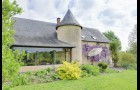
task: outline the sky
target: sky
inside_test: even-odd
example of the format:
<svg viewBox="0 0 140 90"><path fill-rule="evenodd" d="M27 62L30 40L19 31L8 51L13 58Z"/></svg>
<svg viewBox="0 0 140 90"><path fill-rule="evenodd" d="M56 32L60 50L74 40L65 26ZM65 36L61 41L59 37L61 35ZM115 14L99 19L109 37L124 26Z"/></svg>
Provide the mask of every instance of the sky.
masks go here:
<svg viewBox="0 0 140 90"><path fill-rule="evenodd" d="M116 36L120 39L122 47L122 51L126 50L128 47L128 37L130 33L133 29L135 24L137 24L137 0L17 0L17 2L22 9L23 9L23 13L19 15L16 15L16 17L38 20L43 21L56 23L56 18L60 17L61 19L62 20L64 16L68 9L69 7L77 20L82 26L87 27L94 28L100 30L101 32L112 31L114 32Z"/></svg>

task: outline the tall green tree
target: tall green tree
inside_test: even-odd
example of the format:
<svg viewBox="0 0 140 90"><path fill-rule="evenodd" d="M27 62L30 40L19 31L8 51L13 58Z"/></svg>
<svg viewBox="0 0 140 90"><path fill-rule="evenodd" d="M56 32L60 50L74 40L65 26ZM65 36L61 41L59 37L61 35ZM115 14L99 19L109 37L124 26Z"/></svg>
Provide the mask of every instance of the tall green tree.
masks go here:
<svg viewBox="0 0 140 90"><path fill-rule="evenodd" d="M112 41L111 43L110 41L110 47L112 59L114 63L114 67L116 67L119 59L118 56L118 48L117 50L118 46L118 45L116 41Z"/></svg>
<svg viewBox="0 0 140 90"><path fill-rule="evenodd" d="M118 54L118 53L121 49L121 43L119 39L114 33L113 31L108 31L103 33L110 41L110 48L112 59L114 63L114 67L118 66L117 65L118 59L119 61Z"/></svg>
<svg viewBox="0 0 140 90"><path fill-rule="evenodd" d="M135 55L136 57L137 55L137 25L135 25L133 31L131 32L130 33L128 38L129 42L128 41L129 45L129 49L127 51Z"/></svg>
<svg viewBox="0 0 140 90"><path fill-rule="evenodd" d="M116 41L117 47L118 52L120 49L121 51L122 46L121 48L121 42L119 38L117 37L113 31L108 31L103 33L112 43L112 41Z"/></svg>
<svg viewBox="0 0 140 90"><path fill-rule="evenodd" d="M14 42L14 38L13 37L14 31L12 27L13 27L14 21L10 18L13 18L11 17L17 14L21 13L22 9L18 7L18 6L15 0L11 2L8 0L3 0L2 3L2 83L8 80L8 81L12 79L15 75L17 75L19 67L20 67L20 60L22 59L23 55L22 53L18 51L19 50L14 51L11 49L10 48L13 42Z"/></svg>

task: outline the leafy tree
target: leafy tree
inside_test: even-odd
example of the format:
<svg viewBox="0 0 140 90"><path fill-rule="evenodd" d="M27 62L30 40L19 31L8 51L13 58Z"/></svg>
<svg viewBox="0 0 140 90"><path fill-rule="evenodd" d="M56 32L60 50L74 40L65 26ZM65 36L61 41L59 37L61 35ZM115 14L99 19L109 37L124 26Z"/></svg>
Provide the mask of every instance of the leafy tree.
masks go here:
<svg viewBox="0 0 140 90"><path fill-rule="evenodd" d="M10 18L13 16L17 14L21 13L22 9L18 7L18 6L15 0L10 3L10 1L8 0L3 0L2 3L2 83L3 83L8 80L10 80L16 75L17 75L19 67L20 67L20 62L23 56L23 52L22 54L21 52L17 50L13 51L14 50L10 49L11 46L14 41L13 35L14 33L13 27L12 29L14 23L12 19Z"/></svg>
<svg viewBox="0 0 140 90"><path fill-rule="evenodd" d="M121 42L119 38L115 35L113 31L108 31L103 33L112 43L112 41L116 41L117 47L118 52L120 49L121 51Z"/></svg>
<svg viewBox="0 0 140 90"><path fill-rule="evenodd" d="M121 49L121 43L119 39L114 33L113 31L110 31L102 33L111 41L110 44L110 48L112 56L112 59L114 63L114 67L118 66L117 65L118 59L119 61L118 57L118 53Z"/></svg>
<svg viewBox="0 0 140 90"><path fill-rule="evenodd" d="M114 63L114 67L118 66L117 65L118 59L118 51L117 46L118 48L117 44L118 45L116 41L112 41L111 43L110 41L110 48L112 56L112 59Z"/></svg>
<svg viewBox="0 0 140 90"><path fill-rule="evenodd" d="M133 30L130 34L128 38L129 40L129 49L127 51L135 55L136 57L137 55L137 26L136 24Z"/></svg>

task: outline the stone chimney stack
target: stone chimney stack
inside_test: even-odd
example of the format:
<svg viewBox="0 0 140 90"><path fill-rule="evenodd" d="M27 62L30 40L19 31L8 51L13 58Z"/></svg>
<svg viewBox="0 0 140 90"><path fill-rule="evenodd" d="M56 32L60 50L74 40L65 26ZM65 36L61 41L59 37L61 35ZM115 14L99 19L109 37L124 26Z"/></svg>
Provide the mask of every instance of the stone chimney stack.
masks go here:
<svg viewBox="0 0 140 90"><path fill-rule="evenodd" d="M57 25L61 24L60 23L60 18L58 16L57 21Z"/></svg>

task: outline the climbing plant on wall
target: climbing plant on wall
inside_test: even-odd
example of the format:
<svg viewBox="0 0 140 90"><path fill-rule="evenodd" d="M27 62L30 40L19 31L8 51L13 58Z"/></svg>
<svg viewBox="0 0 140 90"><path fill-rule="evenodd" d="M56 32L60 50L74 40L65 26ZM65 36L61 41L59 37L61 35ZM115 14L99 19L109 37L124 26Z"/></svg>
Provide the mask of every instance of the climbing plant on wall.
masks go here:
<svg viewBox="0 0 140 90"><path fill-rule="evenodd" d="M84 56L87 56L88 60L93 61L99 61L99 59L106 59L106 58L109 54L109 50L106 46L102 46L98 45L91 46L87 44L83 44L82 47L82 52ZM102 49L100 54L97 54L92 56L88 56L88 54L91 50L98 49L96 48L101 48Z"/></svg>

